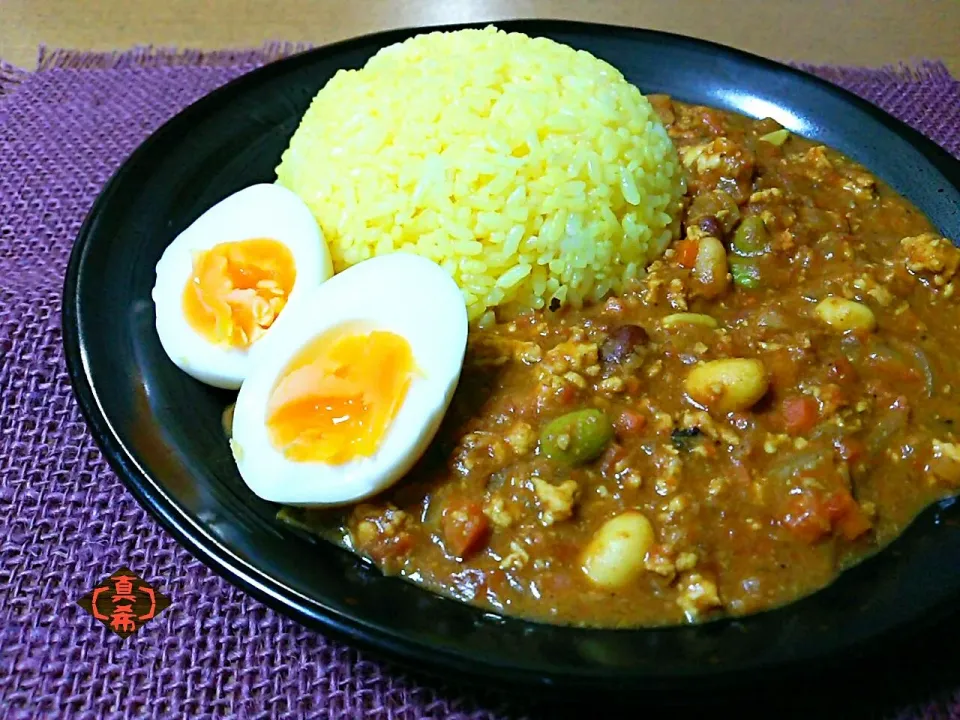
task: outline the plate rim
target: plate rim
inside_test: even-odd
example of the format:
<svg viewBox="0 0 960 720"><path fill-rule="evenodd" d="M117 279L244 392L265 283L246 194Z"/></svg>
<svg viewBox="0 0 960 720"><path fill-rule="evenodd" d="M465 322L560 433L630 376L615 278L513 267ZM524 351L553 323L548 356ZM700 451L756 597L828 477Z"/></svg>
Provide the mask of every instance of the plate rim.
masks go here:
<svg viewBox="0 0 960 720"><path fill-rule="evenodd" d="M296 623L432 675L454 674L469 680L496 680L509 686L557 689L556 682L571 683L577 690L610 686L626 679L668 683L696 678L706 689L725 681L728 674L722 667L705 667L695 676L637 674L626 672L552 672L549 676L532 669L500 663L480 663L468 654L441 649L354 616L340 613L274 579L268 572L245 561L183 510L159 482L155 482L130 452L101 406L87 359L85 336L79 322L80 271L84 265L98 220L135 162L161 137L248 81L282 71L310 57L338 54L352 46L375 42L382 47L417 34L489 27L535 35L552 31L620 34L677 43L724 55L777 73L787 73L858 107L905 140L960 191L960 162L932 139L867 100L802 68L716 42L672 32L607 23L527 17L516 19L405 27L367 33L304 50L259 66L231 80L187 105L151 132L121 163L95 198L73 242L61 292L61 328L64 357L71 388L91 436L116 475L141 506L195 558L231 584ZM673 631L675 627L619 629L623 633L657 633ZM777 665L777 671L812 659L802 658ZM917 624L919 617L898 625ZM843 649L852 652L858 643Z"/></svg>

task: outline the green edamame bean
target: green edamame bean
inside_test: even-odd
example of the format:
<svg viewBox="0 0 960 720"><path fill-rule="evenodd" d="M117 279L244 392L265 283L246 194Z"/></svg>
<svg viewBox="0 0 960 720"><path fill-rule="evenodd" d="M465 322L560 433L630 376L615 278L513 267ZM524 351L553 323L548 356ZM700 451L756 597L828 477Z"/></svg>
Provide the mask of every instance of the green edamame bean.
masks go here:
<svg viewBox="0 0 960 720"><path fill-rule="evenodd" d="M747 216L741 221L734 233L733 242L734 250L739 254L749 256L761 253L766 250L768 242L768 234L762 219L758 216Z"/></svg>
<svg viewBox="0 0 960 720"><path fill-rule="evenodd" d="M760 286L760 275L759 268L755 262L735 258L730 261L730 272L732 276L734 284L745 289L754 289Z"/></svg>
<svg viewBox="0 0 960 720"><path fill-rule="evenodd" d="M568 413L553 420L543 429L540 439L541 451L550 459L561 463L574 465L588 462L598 457L604 450L613 437L614 431L611 421L603 411L596 409L585 409Z"/></svg>

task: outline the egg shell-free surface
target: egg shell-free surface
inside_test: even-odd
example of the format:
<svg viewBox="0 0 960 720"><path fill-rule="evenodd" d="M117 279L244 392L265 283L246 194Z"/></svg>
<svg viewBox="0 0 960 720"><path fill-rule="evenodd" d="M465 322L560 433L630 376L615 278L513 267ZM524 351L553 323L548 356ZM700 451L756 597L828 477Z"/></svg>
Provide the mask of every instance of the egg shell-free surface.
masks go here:
<svg viewBox="0 0 960 720"><path fill-rule="evenodd" d="M436 433L458 382L466 347L468 327L466 307L460 290L446 272L433 262L414 255L395 253L362 262L300 296L278 319L269 335L259 342L251 355L255 367L240 390L234 414L232 446L241 476L254 493L267 500L289 504L334 505L357 501L382 491L402 477L422 455ZM375 454L337 465L290 461L270 443L266 423L266 409L272 392L295 354L316 337L343 324L355 325L363 331L382 330L395 333L409 341L417 370L399 411L388 427Z"/></svg>
<svg viewBox="0 0 960 720"><path fill-rule="evenodd" d="M220 243L259 239L272 239L284 244L291 252L296 268L296 279L287 303L293 302L300 293L325 281L333 272L330 254L321 232L309 210L295 194L277 185L256 184L229 196L206 211L168 246L157 265L157 275L152 294L156 310L156 327L164 351L177 366L193 377L209 385L229 389L238 389L250 370L249 348L238 348L212 343L190 325L183 312L183 292L192 275L194 252L210 249ZM264 337L273 331L270 327Z"/></svg>

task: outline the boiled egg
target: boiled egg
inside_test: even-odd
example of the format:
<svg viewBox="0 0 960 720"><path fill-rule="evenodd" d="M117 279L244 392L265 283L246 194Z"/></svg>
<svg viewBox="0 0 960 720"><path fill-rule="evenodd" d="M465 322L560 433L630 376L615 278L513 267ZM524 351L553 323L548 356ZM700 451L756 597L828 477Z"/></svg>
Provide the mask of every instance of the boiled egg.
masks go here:
<svg viewBox="0 0 960 720"><path fill-rule="evenodd" d="M156 330L165 353L182 370L202 382L221 388L238 389L251 368L250 350L271 332L272 325L298 295L330 278L333 272L330 253L321 231L307 206L292 192L278 185L258 184L235 193L210 208L172 241L158 261L152 297L156 308Z"/></svg>
<svg viewBox="0 0 960 720"><path fill-rule="evenodd" d="M406 253L392 253L356 264L292 301L271 331L254 349L255 364L239 392L233 415L231 447L242 478L255 494L266 500L293 505L337 505L358 501L384 490L406 474L431 442L449 405L460 376L467 341L468 323L464 296L448 273L430 260Z"/></svg>

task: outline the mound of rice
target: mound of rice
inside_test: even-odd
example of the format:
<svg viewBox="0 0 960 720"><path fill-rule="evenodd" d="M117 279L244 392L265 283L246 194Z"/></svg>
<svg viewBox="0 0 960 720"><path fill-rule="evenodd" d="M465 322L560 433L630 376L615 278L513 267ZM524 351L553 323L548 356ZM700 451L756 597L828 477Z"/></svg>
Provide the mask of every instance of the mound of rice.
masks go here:
<svg viewBox="0 0 960 720"><path fill-rule="evenodd" d="M462 289L471 319L485 323L531 308L542 308L555 298L574 307L621 289L665 249L677 228L673 220L683 188L676 151L647 99L612 66L589 54L552 41L490 28L421 35L379 51L361 70L339 71L315 97L277 167L278 182L297 193L311 208L328 241L337 271L379 254L405 250L428 257L447 269Z"/></svg>

